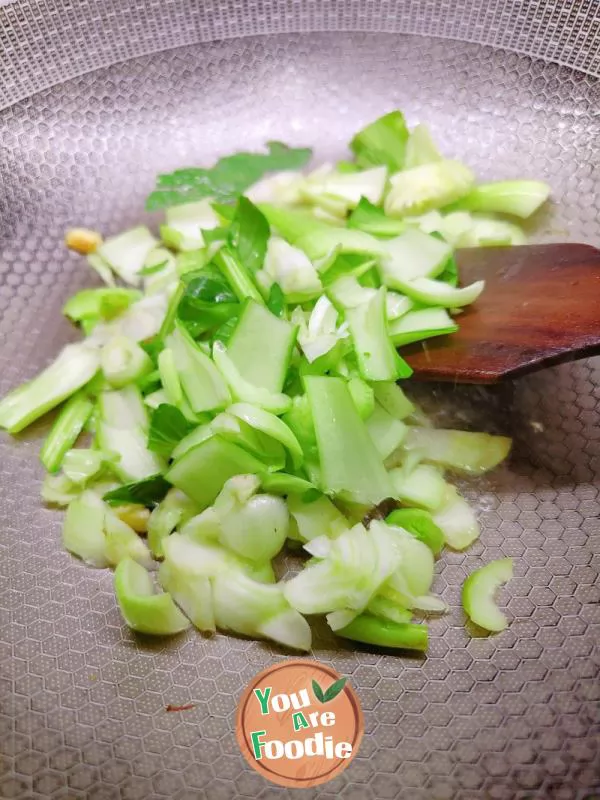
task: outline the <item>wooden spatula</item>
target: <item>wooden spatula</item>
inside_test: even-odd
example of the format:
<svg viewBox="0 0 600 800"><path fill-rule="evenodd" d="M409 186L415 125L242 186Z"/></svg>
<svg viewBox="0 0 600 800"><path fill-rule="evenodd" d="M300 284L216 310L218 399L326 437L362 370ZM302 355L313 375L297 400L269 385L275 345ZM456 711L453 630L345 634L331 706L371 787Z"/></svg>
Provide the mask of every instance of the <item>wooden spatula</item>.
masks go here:
<svg viewBox="0 0 600 800"><path fill-rule="evenodd" d="M487 285L478 300L456 318L461 330L454 334L431 339L402 348L400 352L414 370L415 378L464 383L493 383L505 378L514 377L554 364L600 353L600 250L584 244L553 244L458 250L457 255L461 285L483 278Z"/></svg>

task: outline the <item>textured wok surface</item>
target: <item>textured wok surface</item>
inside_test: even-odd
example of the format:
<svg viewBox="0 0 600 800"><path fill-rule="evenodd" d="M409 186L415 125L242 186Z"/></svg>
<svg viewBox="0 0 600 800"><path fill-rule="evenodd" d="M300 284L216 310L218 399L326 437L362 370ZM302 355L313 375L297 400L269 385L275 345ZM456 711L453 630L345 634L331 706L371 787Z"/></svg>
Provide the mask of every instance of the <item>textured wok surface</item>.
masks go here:
<svg viewBox="0 0 600 800"><path fill-rule="evenodd" d="M67 295L95 280L61 244L63 230L70 224L92 225L109 234L137 221L156 172L201 162L242 146L250 149L271 138L316 146L319 159L341 156L351 132L384 110L400 105L411 121L426 120L446 153L466 159L484 178L529 175L548 179L554 188L555 206L537 221L537 239L600 242L598 153L598 84L581 73L477 45L394 35L350 33L246 39L184 48L137 59L80 77L18 103L2 112L0 223L0 387L2 392L37 372L74 333L58 312ZM589 798L600 792L600 584L600 496L600 363L598 359L558 368L499 389L418 389L426 404L447 407L440 421L511 433L517 438L512 462L487 478L464 486L481 512L482 540L466 554L444 554L435 586L453 608L448 616L430 623L431 646L426 659L352 649L320 633L313 654L351 677L363 705L368 733L352 766L338 780L303 794L308 797L452 799L457 798ZM267 785L242 759L233 734L236 703L250 676L284 654L268 646L221 635L206 639L194 633L160 643L135 640L122 624L113 598L111 573L87 569L60 550L61 513L41 507L37 452L47 421L17 441L1 436L0 563L0 796L19 798L190 798L275 797L293 793ZM515 556L515 578L502 596L513 623L494 639L470 635L459 607L460 585L470 569L501 555ZM165 704L198 703L192 712L165 713Z"/></svg>

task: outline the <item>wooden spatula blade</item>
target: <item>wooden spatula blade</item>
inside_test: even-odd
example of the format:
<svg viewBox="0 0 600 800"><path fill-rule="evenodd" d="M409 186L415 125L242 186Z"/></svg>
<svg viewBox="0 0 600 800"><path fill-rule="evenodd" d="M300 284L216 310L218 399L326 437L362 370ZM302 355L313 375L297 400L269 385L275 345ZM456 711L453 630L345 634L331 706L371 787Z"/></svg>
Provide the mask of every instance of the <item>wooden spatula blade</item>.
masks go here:
<svg viewBox="0 0 600 800"><path fill-rule="evenodd" d="M457 333L413 344L400 350L419 379L473 383L493 383L508 377L514 377L547 366L600 352L600 250L584 244L552 244L511 247L477 248L456 251L462 285L481 279L486 281L486 288L477 302L456 317L460 328Z"/></svg>

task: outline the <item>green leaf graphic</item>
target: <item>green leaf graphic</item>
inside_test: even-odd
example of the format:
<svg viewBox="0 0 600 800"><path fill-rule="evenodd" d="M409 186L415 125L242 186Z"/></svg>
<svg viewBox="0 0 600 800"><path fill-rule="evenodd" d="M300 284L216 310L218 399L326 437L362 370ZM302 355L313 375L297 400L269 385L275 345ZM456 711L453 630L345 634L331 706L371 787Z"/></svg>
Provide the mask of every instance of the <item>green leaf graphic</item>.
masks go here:
<svg viewBox="0 0 600 800"><path fill-rule="evenodd" d="M327 689L325 693L323 702L328 702L334 699L343 689L346 683L347 679L345 676L336 681Z"/></svg>
<svg viewBox="0 0 600 800"><path fill-rule="evenodd" d="M317 681L313 679L312 686L315 696L320 702L324 704L334 699L343 689L348 678L343 677L331 684L324 693Z"/></svg>
<svg viewBox="0 0 600 800"><path fill-rule="evenodd" d="M320 686L314 678L312 681L312 686L315 696L321 703L325 703L324 694Z"/></svg>

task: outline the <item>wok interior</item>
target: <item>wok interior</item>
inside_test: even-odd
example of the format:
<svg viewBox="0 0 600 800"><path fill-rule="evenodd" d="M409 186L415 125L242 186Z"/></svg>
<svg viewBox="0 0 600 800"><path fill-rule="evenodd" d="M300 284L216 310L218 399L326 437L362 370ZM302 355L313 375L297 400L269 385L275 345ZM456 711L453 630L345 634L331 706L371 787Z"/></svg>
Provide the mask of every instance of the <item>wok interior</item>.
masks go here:
<svg viewBox="0 0 600 800"><path fill-rule="evenodd" d="M60 315L61 303L76 289L95 282L80 260L62 247L63 229L75 223L113 233L147 217L141 208L157 172L203 163L229 151L259 148L267 138L315 146L318 161L341 157L352 132L382 112L399 106L410 122L427 121L443 152L472 165L481 179L538 176L553 185L553 205L531 224L534 240L599 242L600 224L597 160L597 82L586 74L489 47L433 38L369 33L324 33L248 38L169 50L90 72L25 99L3 112L3 193L0 222L0 380L2 392L36 372L75 333ZM516 440L512 462L487 478L462 487L481 511L482 540L466 554L449 554L440 564L436 587L453 610L431 624L431 649L424 660L352 648L325 637L318 641L314 656L351 676L365 709L367 736L352 768L334 783L308 794L387 797L512 797L534 791L547 798L585 796L598 782L597 700L600 628L598 613L600 360L565 365L496 389L415 386L415 392L443 423L513 434ZM2 437L3 605L12 619L4 646L11 665L1 712L13 796L101 796L234 797L263 789L245 768L233 740L235 706L244 683L280 654L275 648L222 635L154 643L134 641L123 628L113 598L110 573L86 569L60 550L61 514L41 508L37 448L48 423L17 441ZM461 583L469 570L501 555L515 556L516 577L504 595L512 625L500 638L481 638L465 628L459 601ZM193 714L163 714L167 703L198 702Z"/></svg>

